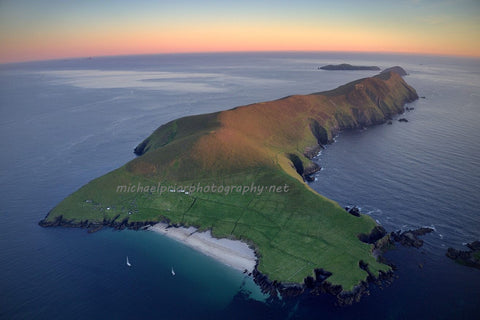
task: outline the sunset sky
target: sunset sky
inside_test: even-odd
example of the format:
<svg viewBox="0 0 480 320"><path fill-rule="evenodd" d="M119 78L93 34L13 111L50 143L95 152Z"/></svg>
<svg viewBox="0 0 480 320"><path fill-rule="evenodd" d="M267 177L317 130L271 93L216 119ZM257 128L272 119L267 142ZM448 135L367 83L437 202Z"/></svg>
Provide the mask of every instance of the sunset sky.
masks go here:
<svg viewBox="0 0 480 320"><path fill-rule="evenodd" d="M189 52L250 51L360 51L422 53L452 55L480 56L480 0L456 0L336 1L302 0L292 1L235 1L181 0L169 1L83 0L75 1L53 0L0 0L0 63L32 60L109 55Z"/></svg>

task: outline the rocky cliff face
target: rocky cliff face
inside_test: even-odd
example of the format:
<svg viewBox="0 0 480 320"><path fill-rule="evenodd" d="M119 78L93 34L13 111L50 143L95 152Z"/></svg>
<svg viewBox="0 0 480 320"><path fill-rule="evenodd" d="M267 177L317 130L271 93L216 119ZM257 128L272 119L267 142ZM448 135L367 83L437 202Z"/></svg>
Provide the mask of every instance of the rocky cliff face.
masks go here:
<svg viewBox="0 0 480 320"><path fill-rule="evenodd" d="M332 141L332 139L340 130L357 129L383 123L390 120L393 116L404 112L404 105L418 99L418 95L414 89L406 83L395 69L371 78L362 79L342 86L334 90L306 96L310 103L317 106L320 117L311 113L310 126L311 133L315 138L318 146L324 145ZM304 156L308 159L312 158L313 150L320 150L314 145L308 145L304 151ZM304 159L303 167L315 167L312 163ZM293 106L295 97L291 97L292 102Z"/></svg>

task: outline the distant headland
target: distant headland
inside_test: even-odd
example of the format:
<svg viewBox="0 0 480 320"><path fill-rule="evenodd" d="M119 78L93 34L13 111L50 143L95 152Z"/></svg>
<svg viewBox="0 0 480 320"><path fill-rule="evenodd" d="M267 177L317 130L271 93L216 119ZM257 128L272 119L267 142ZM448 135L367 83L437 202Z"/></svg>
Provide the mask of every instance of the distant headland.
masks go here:
<svg viewBox="0 0 480 320"><path fill-rule="evenodd" d="M379 67L375 66L356 66L348 64L342 63L344 64L332 65L328 65L320 67L318 69L325 70L333 71L338 70L345 70L349 71L356 70L371 70L376 71L381 70Z"/></svg>

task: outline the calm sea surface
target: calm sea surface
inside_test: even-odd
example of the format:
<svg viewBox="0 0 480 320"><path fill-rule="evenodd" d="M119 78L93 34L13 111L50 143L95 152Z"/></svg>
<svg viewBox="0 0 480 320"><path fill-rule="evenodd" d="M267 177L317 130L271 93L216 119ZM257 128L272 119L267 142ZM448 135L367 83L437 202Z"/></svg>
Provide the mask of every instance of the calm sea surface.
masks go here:
<svg viewBox="0 0 480 320"><path fill-rule="evenodd" d="M444 256L446 250L480 238L480 60L406 55L375 55L339 53L254 53L248 54L215 54L131 56L40 62L0 66L0 278L0 319L67 319L104 318L129 319L235 318L256 319L350 318L423 319L476 318L480 311L480 272L454 263ZM330 296L304 296L291 301L271 301L262 295L251 279L189 248L151 232L104 230L90 235L81 229L41 228L37 224L57 203L87 182L116 168L134 158L133 148L160 125L181 116L211 112L294 94L305 94L334 88L351 80L374 75L373 71L328 72L316 69L320 65L343 62L388 67L401 64L410 74L405 79L424 98L411 104L415 109L403 115L410 122L376 126L363 131L343 132L316 159L323 168L311 186L320 193L345 205L356 204L389 230L431 226L437 231L424 237L425 245L420 249L398 248L387 255L398 267L398 278L388 288L371 287L371 295L351 307L336 308ZM127 254L134 267L124 267ZM176 272L175 278L169 272L173 265Z"/></svg>

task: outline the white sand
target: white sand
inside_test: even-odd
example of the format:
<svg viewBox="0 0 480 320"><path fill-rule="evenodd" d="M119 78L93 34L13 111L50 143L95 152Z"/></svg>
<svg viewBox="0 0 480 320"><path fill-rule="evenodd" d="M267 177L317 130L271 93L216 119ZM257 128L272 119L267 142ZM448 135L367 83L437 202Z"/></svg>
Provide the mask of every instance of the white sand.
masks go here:
<svg viewBox="0 0 480 320"><path fill-rule="evenodd" d="M183 227L173 227L167 228L168 225L164 223L158 223L148 228L151 230L160 233L185 244L221 262L238 270L252 272L256 264L256 257L254 251L244 242L227 239L217 239L212 236L210 231L202 232L197 232L197 228L191 227L187 228Z"/></svg>

